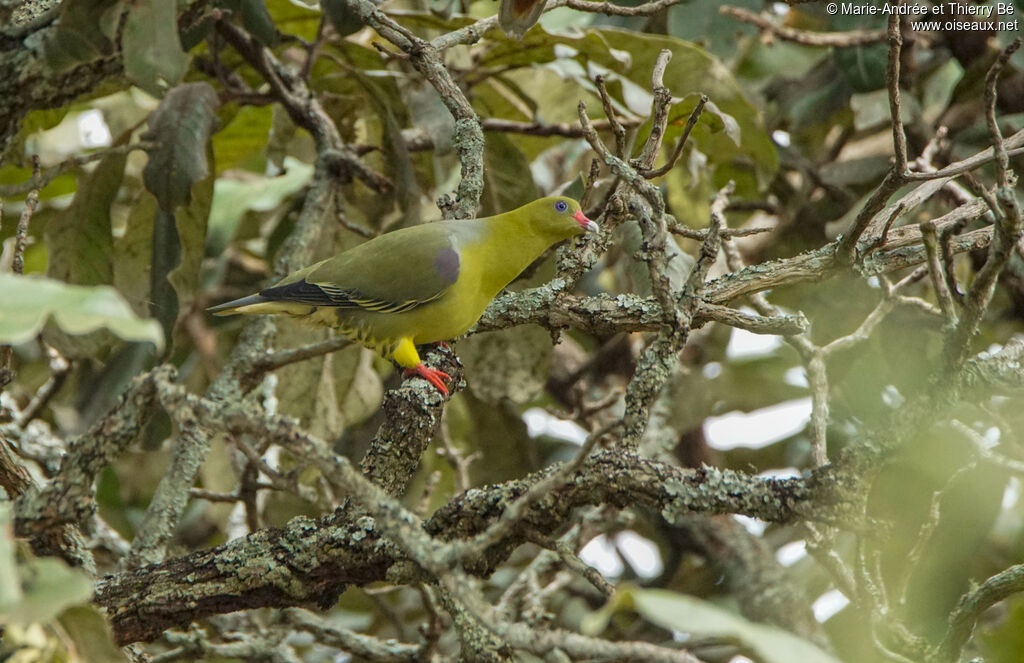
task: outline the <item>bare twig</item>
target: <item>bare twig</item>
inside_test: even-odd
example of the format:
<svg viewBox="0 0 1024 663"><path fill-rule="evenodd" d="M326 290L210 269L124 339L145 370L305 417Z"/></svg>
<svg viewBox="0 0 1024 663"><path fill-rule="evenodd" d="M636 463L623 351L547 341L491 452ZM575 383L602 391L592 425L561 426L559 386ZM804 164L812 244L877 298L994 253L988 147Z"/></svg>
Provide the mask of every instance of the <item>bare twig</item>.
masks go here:
<svg viewBox="0 0 1024 663"><path fill-rule="evenodd" d="M335 337L313 344L299 348L278 351L272 354L265 355L253 361L251 368L253 376L272 371L287 365L334 352L351 345L352 341L344 337Z"/></svg>
<svg viewBox="0 0 1024 663"><path fill-rule="evenodd" d="M433 86L455 121L455 137L453 141L461 166L461 179L458 185L455 200L450 206L441 206L446 218L470 218L475 216L483 189L483 158L484 140L480 119L463 92L442 61L443 50L461 41L450 33L446 36L457 40L451 43L425 41L388 16L369 0L344 0L345 9L368 25L408 56L410 64ZM470 36L472 44L483 32L470 30L462 34Z"/></svg>
<svg viewBox="0 0 1024 663"><path fill-rule="evenodd" d="M16 274L24 274L24 254L26 246L29 222L38 204L40 188L37 186L30 191L26 198L16 231L15 242L12 263L12 272ZM34 170L34 181L38 179L38 158L33 156Z"/></svg>
<svg viewBox="0 0 1024 663"><path fill-rule="evenodd" d="M999 76L1012 55L1020 48L1022 42L1019 36L1011 44L1000 53L987 72L985 80L985 90L986 120L993 144L997 168L999 186L1004 187L1008 186L1008 155L997 120L995 112L996 102L996 86Z"/></svg>
<svg viewBox="0 0 1024 663"><path fill-rule="evenodd" d="M644 171L651 169L662 146L672 100L671 92L665 87L663 81L664 73L672 56L672 52L664 48L659 54L652 69L652 92L651 131L638 159L632 164L642 176Z"/></svg>
<svg viewBox="0 0 1024 663"><path fill-rule="evenodd" d="M690 115L682 133L674 149L672 154L666 163L659 168L651 170L645 170L641 169L640 172L646 178L651 179L662 176L672 169L681 155L686 142L689 136L699 119L704 107L708 101L708 96L702 93L700 98Z"/></svg>
<svg viewBox="0 0 1024 663"><path fill-rule="evenodd" d="M440 456L443 450L443 456L455 471L456 488L460 493L469 490L472 484L470 479L469 470L472 463L481 458L483 454L479 450L467 455L455 446L448 429L447 416L442 416L439 430L439 434L443 447L437 450Z"/></svg>
<svg viewBox="0 0 1024 663"><path fill-rule="evenodd" d="M745 9L729 6L721 6L718 11L723 14L741 21L755 25L783 39L805 45L843 48L884 42L887 36L885 30L852 30L834 33L805 31L778 24L770 19Z"/></svg>
<svg viewBox="0 0 1024 663"><path fill-rule="evenodd" d="M23 195L35 191L37 198L39 191L61 175L90 163L100 160L110 155L127 154L135 150L145 150L153 146L150 142L141 141L111 147L87 154L71 157L52 167L39 171L38 157L33 156L33 167L35 172L30 180L18 184L0 185L0 197L13 197Z"/></svg>
<svg viewBox="0 0 1024 663"><path fill-rule="evenodd" d="M482 120L483 131L496 131L543 137L555 136L570 138L579 138L584 137L583 130L577 125L566 123L554 123L550 124L522 122L497 118L487 118ZM639 126L642 122L641 118L621 116L615 113L614 120L597 120L593 122L594 128L601 131L608 130L618 131L615 127L624 129Z"/></svg>
<svg viewBox="0 0 1024 663"><path fill-rule="evenodd" d="M568 480L583 464L597 445L608 433L615 424L609 424L590 434L572 461L563 465L533 485L522 495L509 504L499 518L485 530L467 542L456 545L457 555L461 557L476 556L508 535L521 521L525 513L542 498L549 496L554 489Z"/></svg>
<svg viewBox="0 0 1024 663"><path fill-rule="evenodd" d="M25 408L17 418L16 423L19 427L23 428L31 421L37 417L63 385L71 369L71 365L58 350L44 343L45 350L49 358L50 377L39 389Z"/></svg>
<svg viewBox="0 0 1024 663"><path fill-rule="evenodd" d="M941 642L929 660L938 663L951 663L958 659L973 631L977 621L984 612L993 605L1017 593L1024 591L1024 564L1019 564L1010 567L990 577L976 588L962 596L949 619L950 626Z"/></svg>
<svg viewBox="0 0 1024 663"><path fill-rule="evenodd" d="M906 177L907 181L917 181L952 177L963 174L996 159L997 148L993 147L967 158L949 165L933 172L916 172L908 173ZM1001 144L1008 157L1018 156L1024 153L1024 128L1004 140Z"/></svg>
<svg viewBox="0 0 1024 663"><path fill-rule="evenodd" d="M564 6L581 11L621 16L648 16L679 3L682 0L655 0L634 6L619 5L609 2L594 2L587 0L565 0Z"/></svg>
<svg viewBox="0 0 1024 663"><path fill-rule="evenodd" d="M775 228L763 227L758 227L754 228L740 228L736 229L722 228L719 231L719 236L724 240L729 240L735 238L747 237L765 233L772 232ZM695 230L687 227L675 222L668 225L668 232L690 239L701 241L705 240L708 235L708 230Z"/></svg>
<svg viewBox="0 0 1024 663"><path fill-rule="evenodd" d="M855 260L857 243L877 213L883 209L890 196L898 190L903 182L903 178L895 169L891 169L882 182L875 190L858 214L849 230L842 235L837 247L837 257L842 263L849 264Z"/></svg>
<svg viewBox="0 0 1024 663"><path fill-rule="evenodd" d="M888 93L896 163L894 167L895 172L902 178L907 172L907 142L902 119L900 81L900 63L903 41L901 30L901 17L898 12L893 12L889 19L887 31L887 37L889 44L886 79L888 88ZM897 1L896 6L902 3Z"/></svg>
<svg viewBox="0 0 1024 663"><path fill-rule="evenodd" d="M938 302L943 314L950 322L955 323L957 319L957 314L949 287L949 273L953 271L953 266L951 262L943 263L940 259L940 246L934 220L920 223L923 242L927 252L929 271Z"/></svg>
<svg viewBox="0 0 1024 663"><path fill-rule="evenodd" d="M999 276L1009 261L1024 229L1024 225L1014 189L1016 181L1009 170L1006 146L995 118L996 91L995 84L1002 66L1022 43L1018 37L994 62L986 78L986 111L1000 178L996 194L997 201L992 211L996 217L994 225L992 245L985 263L978 272L965 297L962 314L956 327L947 338L946 351L948 369L958 368L968 356L970 342L976 333L981 320L988 308ZM991 206L993 201L985 201Z"/></svg>
<svg viewBox="0 0 1024 663"><path fill-rule="evenodd" d="M4 437L0 437L0 486L4 491L8 500L12 500L34 486L34 482L26 467L13 455L9 440Z"/></svg>
<svg viewBox="0 0 1024 663"><path fill-rule="evenodd" d="M608 93L603 75L597 75L594 80L600 95L609 126L613 134L615 142L615 155L621 159L625 159L626 137L626 133L625 129L618 121L618 117L611 99Z"/></svg>
<svg viewBox="0 0 1024 663"><path fill-rule="evenodd" d="M314 635L320 643L343 650L350 655L381 663L411 663L422 660L422 646L402 643L391 640L385 641L341 627L309 611L296 608L284 610L282 614L288 623L298 629Z"/></svg>

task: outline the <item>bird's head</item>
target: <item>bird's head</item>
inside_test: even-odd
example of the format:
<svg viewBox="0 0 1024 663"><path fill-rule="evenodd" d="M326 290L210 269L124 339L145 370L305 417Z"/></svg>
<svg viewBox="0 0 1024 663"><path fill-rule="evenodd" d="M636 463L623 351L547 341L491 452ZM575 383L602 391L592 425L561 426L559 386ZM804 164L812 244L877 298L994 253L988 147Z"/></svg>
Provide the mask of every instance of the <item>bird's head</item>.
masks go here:
<svg viewBox="0 0 1024 663"><path fill-rule="evenodd" d="M536 232L556 238L567 238L586 232L594 232L598 231L598 225L584 215L579 203L571 198L560 196L553 196L539 199L520 208L512 213L522 212L530 227Z"/></svg>

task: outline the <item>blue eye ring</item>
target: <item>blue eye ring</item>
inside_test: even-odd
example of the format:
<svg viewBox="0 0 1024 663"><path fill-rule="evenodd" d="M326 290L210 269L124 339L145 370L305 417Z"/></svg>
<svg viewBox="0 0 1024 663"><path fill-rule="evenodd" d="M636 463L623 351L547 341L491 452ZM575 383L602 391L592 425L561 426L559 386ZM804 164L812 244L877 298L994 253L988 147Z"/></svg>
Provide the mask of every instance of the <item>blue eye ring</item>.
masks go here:
<svg viewBox="0 0 1024 663"><path fill-rule="evenodd" d="M559 200L555 204L555 209L559 212L565 212L568 208L568 204L564 201Z"/></svg>

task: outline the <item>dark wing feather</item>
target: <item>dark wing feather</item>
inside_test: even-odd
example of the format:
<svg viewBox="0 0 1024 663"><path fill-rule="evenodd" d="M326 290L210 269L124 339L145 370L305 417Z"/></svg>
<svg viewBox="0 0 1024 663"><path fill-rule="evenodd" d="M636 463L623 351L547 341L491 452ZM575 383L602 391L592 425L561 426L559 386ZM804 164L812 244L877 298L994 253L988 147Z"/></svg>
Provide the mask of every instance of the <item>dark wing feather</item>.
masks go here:
<svg viewBox="0 0 1024 663"><path fill-rule="evenodd" d="M259 294L267 299L279 301L287 301L318 306L329 306L345 308L354 307L358 305L353 303L346 293L340 291L330 292L322 286L307 282L305 279L264 289Z"/></svg>

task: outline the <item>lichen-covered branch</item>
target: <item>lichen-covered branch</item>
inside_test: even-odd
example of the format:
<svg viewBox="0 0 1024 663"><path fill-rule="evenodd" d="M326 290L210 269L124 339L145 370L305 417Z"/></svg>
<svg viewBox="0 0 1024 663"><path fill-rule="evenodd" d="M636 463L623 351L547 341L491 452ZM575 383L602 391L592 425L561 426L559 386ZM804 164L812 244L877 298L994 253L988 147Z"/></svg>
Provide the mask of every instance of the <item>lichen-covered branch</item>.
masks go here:
<svg viewBox="0 0 1024 663"><path fill-rule="evenodd" d="M107 609L120 643L151 639L166 629L214 614L255 607L330 605L347 584L363 585L386 579L395 581L411 572L405 555L382 535L370 517L347 523L333 514L316 521L298 517L282 529L261 530L225 545L104 578L98 585L97 601ZM622 452L602 452L588 458L567 482L531 506L523 516L523 523L535 531L553 533L570 520L577 507L594 504L642 507L661 514L670 522L689 513L741 513L773 522L838 519L849 506L830 495L821 501L805 479L764 479L715 468L681 469ZM503 511L503 505L558 468L550 468L524 479L470 491L452 500L425 522L425 533L442 541L470 537L484 531ZM481 555L465 561L465 569L476 574L487 574L524 540L514 532ZM187 589L191 599L186 602L172 599ZM830 479L826 469L817 484L825 485Z"/></svg>

